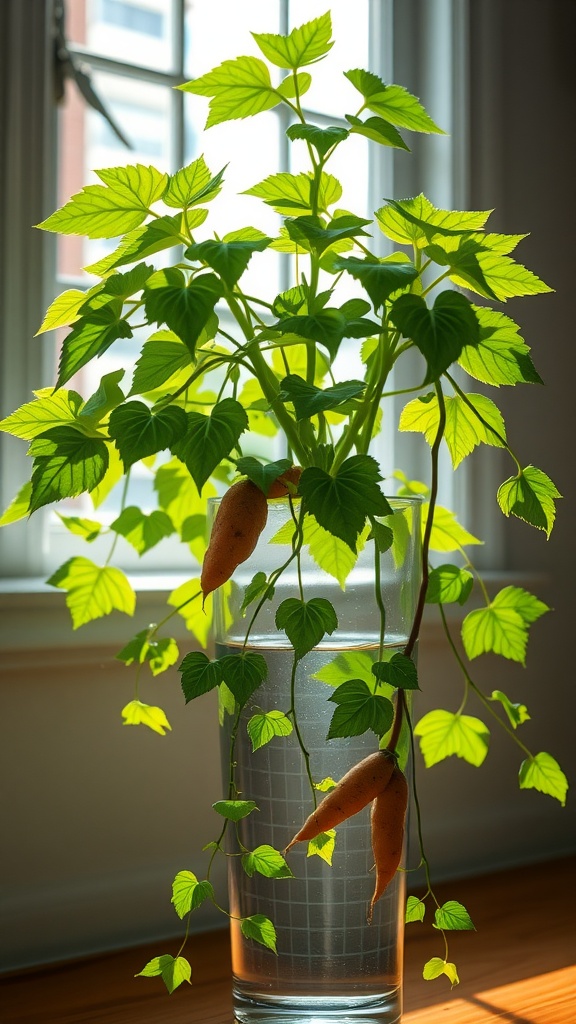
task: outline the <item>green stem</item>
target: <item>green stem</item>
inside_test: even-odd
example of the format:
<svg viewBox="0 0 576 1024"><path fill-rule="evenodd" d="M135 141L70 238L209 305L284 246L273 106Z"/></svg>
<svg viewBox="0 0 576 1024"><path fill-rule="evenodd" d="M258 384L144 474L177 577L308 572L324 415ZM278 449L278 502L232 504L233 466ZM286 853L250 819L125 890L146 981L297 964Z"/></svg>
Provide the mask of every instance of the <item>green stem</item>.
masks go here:
<svg viewBox="0 0 576 1024"><path fill-rule="evenodd" d="M317 795L311 770L310 763L310 755L305 745L300 729L296 712L296 697L295 688L296 674L299 661L298 657L294 654L291 676L290 690L291 696L291 710L290 712L299 746L302 753L313 799L314 809L317 805Z"/></svg>
<svg viewBox="0 0 576 1024"><path fill-rule="evenodd" d="M120 508L120 514L123 512L126 504L128 490L130 478L130 469L128 469L126 473L121 497ZM116 532L104 566L108 566L114 554L115 550L120 534Z"/></svg>

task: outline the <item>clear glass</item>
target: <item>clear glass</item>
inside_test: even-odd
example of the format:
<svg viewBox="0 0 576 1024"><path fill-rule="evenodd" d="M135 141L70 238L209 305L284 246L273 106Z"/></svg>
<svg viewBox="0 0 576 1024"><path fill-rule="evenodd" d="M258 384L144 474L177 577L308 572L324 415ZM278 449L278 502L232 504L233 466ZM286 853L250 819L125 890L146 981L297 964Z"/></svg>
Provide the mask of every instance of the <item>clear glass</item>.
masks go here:
<svg viewBox="0 0 576 1024"><path fill-rule="evenodd" d="M368 808L338 826L332 867L318 856L307 856L307 843L296 846L287 856L294 878L272 880L256 873L250 879L243 871L239 857L229 857L229 876L235 1016L241 1024L318 1024L322 1021L392 1024L401 1018L404 875L399 871L375 909L372 925L367 925L366 912L374 884ZM297 573L290 567L277 583L274 600L266 603L251 630L248 648L266 656L269 677L243 709L234 750L236 783L244 798L255 800L259 810L238 822L238 838L249 851L264 843L283 851L312 809L310 784L296 734L275 739L253 752L246 725L257 709L286 711L290 708L293 654L286 637L274 624L275 610L283 599L298 596ZM323 671L335 661L344 678L371 678L371 665L378 657L380 618L376 604L373 544L366 545L343 590L306 555L301 559L305 598L322 596L334 603L339 628L299 662L295 680L295 706L303 742L308 751L313 779L340 778L350 767L378 748L375 734L325 741L334 706L328 699L333 688L322 679ZM385 657L404 649L413 620L420 579L420 503L418 499L391 499L398 544L381 558L381 592L386 610ZM217 656L237 652L244 641L250 614L243 618L239 611L245 587L257 571L271 572L285 561L291 548L269 541L291 517L287 501L270 502L267 526L253 555L235 573L230 620L221 601L215 605L215 636ZM257 914L271 918L277 931L277 954L242 935L238 919ZM230 740L235 716L225 713L222 734L222 765L225 788L229 780Z"/></svg>

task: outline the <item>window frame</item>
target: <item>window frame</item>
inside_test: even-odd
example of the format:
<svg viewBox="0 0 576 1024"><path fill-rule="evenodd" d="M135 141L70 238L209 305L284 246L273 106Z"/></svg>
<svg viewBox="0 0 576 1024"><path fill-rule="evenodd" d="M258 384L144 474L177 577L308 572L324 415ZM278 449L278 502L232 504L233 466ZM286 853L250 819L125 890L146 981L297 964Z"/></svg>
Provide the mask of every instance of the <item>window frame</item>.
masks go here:
<svg viewBox="0 0 576 1024"><path fill-rule="evenodd" d="M57 292L55 236L29 228L55 209L57 174L57 111L54 99L52 30L55 0L7 0L0 12L0 47L7 98L0 109L1 162L0 185L4 215L0 238L1 305L0 310L0 356L2 416L31 398L31 388L52 383L52 336L33 337L44 311ZM437 204L465 208L469 194L468 77L468 0L369 0L370 38L369 67L388 81L400 80L433 109L435 118L445 127L449 137L415 136L409 164L401 152L371 146L369 161L369 204L375 210L383 201L381 181L387 181L394 199L426 190ZM42 577L44 568L43 525L40 515L0 530L0 577ZM176 86L190 77L184 74L184 30L185 0L175 0L173 21L175 66L171 72L125 63L93 53L83 46L69 45L70 52L97 70L120 73L167 86ZM26 478L28 467L22 442L0 433L0 507L5 509ZM470 526L472 476L464 465L457 475L446 473L449 485L441 500L455 506ZM184 163L184 96L178 89L171 89L173 132L171 160L175 169ZM409 455L416 476L427 455L419 437L400 435L395 443L394 462ZM493 457L481 467L482 487L478 487L478 472L474 478L474 494L485 493L499 473ZM282 163L288 160L289 144L281 128L288 124L289 110L278 109ZM498 521L495 516L489 525L492 565L500 554ZM280 0L280 31L289 31L288 0ZM319 123L336 119L308 110ZM395 466L384 458L384 473L389 474ZM439 181L444 181L444 194L438 195Z"/></svg>

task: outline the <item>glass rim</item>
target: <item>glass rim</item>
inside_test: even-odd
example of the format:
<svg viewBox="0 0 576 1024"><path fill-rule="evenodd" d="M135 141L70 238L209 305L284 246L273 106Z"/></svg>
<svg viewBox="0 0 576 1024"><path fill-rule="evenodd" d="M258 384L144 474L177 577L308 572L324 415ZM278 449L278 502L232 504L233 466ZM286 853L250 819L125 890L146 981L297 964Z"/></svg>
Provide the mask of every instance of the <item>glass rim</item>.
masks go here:
<svg viewBox="0 0 576 1024"><path fill-rule="evenodd" d="M426 495L384 495L385 499L393 508L416 507L423 505L426 499ZM207 505L210 507L218 506L223 499L224 495L210 496L207 500ZM279 498L267 499L272 507L280 507L280 503L288 501L288 495ZM301 496L296 494L293 499L295 501L301 501ZM385 518L385 516L380 515L375 518Z"/></svg>

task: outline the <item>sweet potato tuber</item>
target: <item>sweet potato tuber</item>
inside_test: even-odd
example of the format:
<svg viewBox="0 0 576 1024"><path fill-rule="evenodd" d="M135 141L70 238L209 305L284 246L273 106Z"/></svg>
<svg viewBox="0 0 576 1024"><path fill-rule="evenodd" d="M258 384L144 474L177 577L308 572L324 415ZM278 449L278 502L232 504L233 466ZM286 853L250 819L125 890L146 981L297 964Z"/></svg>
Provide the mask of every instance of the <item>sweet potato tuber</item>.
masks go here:
<svg viewBox="0 0 576 1024"><path fill-rule="evenodd" d="M374 907L395 875L402 856L404 829L408 797L408 788L406 779L402 771L395 765L387 786L375 797L371 811L371 835L376 871L375 887L368 911L368 922L371 923Z"/></svg>

